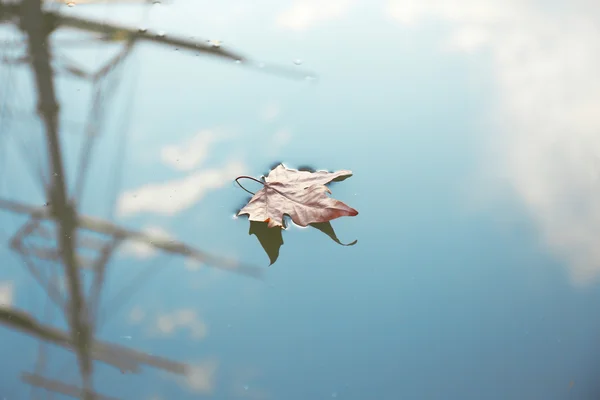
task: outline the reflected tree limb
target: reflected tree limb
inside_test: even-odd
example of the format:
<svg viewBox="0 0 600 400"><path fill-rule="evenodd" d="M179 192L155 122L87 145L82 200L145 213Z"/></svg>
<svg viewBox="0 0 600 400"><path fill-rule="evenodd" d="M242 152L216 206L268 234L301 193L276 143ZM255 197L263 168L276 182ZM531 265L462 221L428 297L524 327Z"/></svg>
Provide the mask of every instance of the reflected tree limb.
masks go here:
<svg viewBox="0 0 600 400"><path fill-rule="evenodd" d="M95 400L118 400L120 399L99 394L92 391L85 392L86 390L59 381L48 379L38 375L26 373L21 374L22 381L33 386L43 388L47 390L65 395L70 397L77 398L91 397Z"/></svg>
<svg viewBox="0 0 600 400"><path fill-rule="evenodd" d="M309 77L316 79L316 74L312 72L275 64L266 64L254 61L237 53L210 42L167 35L160 32L152 32L143 28L134 28L105 21L97 21L90 19L65 15L59 12L44 10L43 14L47 26L52 28L63 27L69 27L92 33L102 34L105 40L114 41L142 41L175 47L227 60L236 61L249 68L269 74L291 79L305 79ZM21 13L20 3L0 3L0 21L18 17Z"/></svg>
<svg viewBox="0 0 600 400"><path fill-rule="evenodd" d="M82 215L76 215L76 224L81 228L103 234L109 235L122 240L133 240L143 242L168 253L185 256L213 267L233 272L239 274L258 279L263 278L263 271L258 267L239 263L232 259L216 256L202 251L184 243L168 239L153 236L146 233L127 229L101 219ZM52 219L51 214L47 207L37 207L29 206L9 200L0 199L0 207L10 211L23 214L27 214L34 218L41 219Z"/></svg>
<svg viewBox="0 0 600 400"><path fill-rule="evenodd" d="M52 19L49 19L42 8L41 0L23 0L18 5L21 13L20 24L27 37L31 68L34 73L37 91L38 111L45 128L49 166L52 172L51 185L47 190L51 202L52 218L57 221L57 237L65 272L68 277L67 284L69 295L68 319L73 342L76 343L77 357L85 390L90 390L92 386L92 373L93 365L86 350L91 338L91 332L86 328L87 310L83 295L77 260L75 256L76 218L77 212L69 200L67 193L62 151L59 136L59 111L50 59L50 50L47 44L51 29L54 25ZM83 396L87 400L91 396Z"/></svg>
<svg viewBox="0 0 600 400"><path fill-rule="evenodd" d="M124 371L138 372L140 364L152 366L172 373L186 375L190 370L190 366L184 363L173 361L162 357L151 355L116 344L99 341L93 341L90 345L90 356L94 359L105 363ZM74 350L75 346L69 335L56 328L43 325L29 314L21 310L9 307L0 307L0 322L12 328L59 346Z"/></svg>

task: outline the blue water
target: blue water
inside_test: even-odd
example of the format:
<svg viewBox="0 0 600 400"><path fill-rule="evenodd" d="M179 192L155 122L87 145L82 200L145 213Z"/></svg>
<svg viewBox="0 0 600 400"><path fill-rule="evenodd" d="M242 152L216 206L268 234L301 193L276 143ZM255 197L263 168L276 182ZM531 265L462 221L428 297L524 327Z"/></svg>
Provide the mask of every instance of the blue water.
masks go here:
<svg viewBox="0 0 600 400"><path fill-rule="evenodd" d="M150 366L134 374L95 362L94 387L97 392L121 399L489 399L592 399L598 397L600 318L595 308L600 300L593 236L596 216L594 164L596 139L588 134L600 123L587 111L599 99L589 90L599 83L591 68L600 57L581 56L595 31L589 5L580 2L564 10L534 4L455 1L443 3L339 1L324 4L308 1L242 3L232 0L215 3L179 0L158 6L58 5L60 12L162 30L168 35L223 40L224 45L264 62L278 63L319 79L290 80L176 49L140 42L118 72L119 85L105 105L105 116L79 206L83 214L104 218L131 229L162 232L198 248L260 267L266 277L261 281L195 264L181 257L124 244L110 261L102 294L97 339L201 367L193 383ZM358 216L331 221L341 242L359 241L355 246L343 248L315 229L287 228L278 261L272 266L255 236L248 234L248 219L232 217L249 196L232 182L237 175L261 176L278 161L293 169L305 165L318 169L351 169L354 176L331 187L333 196L359 211ZM1 197L40 207L46 200L28 168L38 164L47 171L46 156L26 158L18 150L18 140L26 140L29 154L46 152L41 127L34 119L35 94L27 67L2 65L2 74L14 73L12 92L1 82L0 99L11 109L29 110L29 117L4 116L12 124L1 132ZM28 273L18 255L6 246L0 249L0 299L59 329L67 329L65 320ZM73 189L92 91L89 82L57 75L67 180ZM32 389L18 378L33 371L39 357L37 340L2 326L0 392L6 399L27 399ZM55 51L92 70L118 51L118 44L69 47L59 41L84 37L80 32L56 36ZM42 376L79 386L80 379L73 354L52 346L48 348ZM0 217L2 241L8 241L27 219L3 211ZM63 271L51 262L40 262L41 269ZM3 38L22 38L16 31L2 30ZM572 157L571 146L586 149ZM580 27L567 36L571 22ZM246 181L252 192L260 186ZM129 285L141 273L143 281Z"/></svg>

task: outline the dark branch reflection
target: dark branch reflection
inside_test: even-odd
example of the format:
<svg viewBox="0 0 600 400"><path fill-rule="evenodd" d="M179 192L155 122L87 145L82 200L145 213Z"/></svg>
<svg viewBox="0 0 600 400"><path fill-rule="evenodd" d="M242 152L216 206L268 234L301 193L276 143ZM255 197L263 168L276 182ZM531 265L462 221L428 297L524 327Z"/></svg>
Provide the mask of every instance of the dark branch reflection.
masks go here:
<svg viewBox="0 0 600 400"><path fill-rule="evenodd" d="M208 253L185 243L127 229L108 221L84 215L77 209L88 178L87 174L98 135L102 128L105 103L120 81L107 79L127 58L136 44L143 41L164 45L225 60L234 60L246 67L259 69L263 72L301 80L313 74L274 65L267 67L214 43L183 38L61 14L55 7L46 7L41 0L0 1L0 23L12 24L22 31L27 40L16 44L26 50L26 54L5 62L28 63L34 76L38 110L45 135L47 167L34 168L47 199L45 206L24 204L8 199L0 199L0 208L27 217L27 221L10 239L10 248L19 255L30 274L43 289L48 297L66 316L68 331L44 324L25 311L9 306L0 306L0 322L6 326L47 343L65 348L76 354L82 387L46 378L39 372L22 374L23 382L53 392L84 399L116 399L96 392L93 385L94 361L100 362L129 373L138 373L143 365L186 376L194 373L193 366L95 339L98 322L98 311L107 268L115 251L125 242L138 241L168 254L182 256L211 266L254 278L262 277L260 268ZM61 110L55 88L55 72L57 68L62 72L91 83L94 89L91 109L85 129L85 138L72 194L65 178L65 164L61 139ZM50 36L63 26L94 35L92 41L120 43L123 48L114 57L91 73L64 56L54 56ZM66 296L59 286L57 277L49 278L37 265L40 259L60 264L66 285ZM91 287L86 295L81 271L93 274ZM45 354L41 348L40 359Z"/></svg>

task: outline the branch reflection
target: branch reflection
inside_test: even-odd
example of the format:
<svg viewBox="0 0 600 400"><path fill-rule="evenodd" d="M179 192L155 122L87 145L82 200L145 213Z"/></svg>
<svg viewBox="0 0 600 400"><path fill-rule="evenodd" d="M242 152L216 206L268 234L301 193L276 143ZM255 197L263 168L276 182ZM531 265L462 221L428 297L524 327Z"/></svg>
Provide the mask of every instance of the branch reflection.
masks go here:
<svg viewBox="0 0 600 400"><path fill-rule="evenodd" d="M3 325L47 343L64 348L75 354L82 383L81 387L42 376L42 367L34 373L23 373L21 379L27 384L65 395L89 400L116 399L96 392L93 384L94 362L104 363L125 373L138 373L143 366L156 368L194 380L199 371L211 370L134 350L118 344L99 341L95 337L98 327L98 311L108 266L114 253L123 243L136 241L171 255L178 255L217 268L254 278L262 278L261 269L203 251L185 243L121 227L111 222L82 214L79 209L80 199L89 178L87 174L98 135L103 128L104 104L120 82L114 76L137 43L144 41L172 47L226 60L234 60L243 66L257 68L263 72L301 80L312 74L273 65L266 69L262 64L213 43L157 34L144 29L138 29L61 14L55 7L46 7L41 0L25 0L21 2L0 0L0 23L13 24L23 32L27 40L16 45L26 47L26 55L4 61L20 64L28 63L33 73L39 113L45 135L47 167L33 168L48 200L44 206L34 206L7 199L0 199L0 209L24 216L28 219L10 239L10 248L19 255L28 271L52 302L64 313L68 326L66 331L45 324L26 311L9 305L0 305L0 321ZM61 140L61 115L55 84L55 70L90 82L93 88L92 105L85 129L85 136L72 194L65 178L65 160ZM93 72L89 72L72 60L52 52L51 35L62 26L93 34L95 41L118 43L123 49ZM50 276L38 266L42 260L60 265L62 277L56 274ZM92 275L90 289L86 292L82 271ZM45 353L42 346L39 358Z"/></svg>

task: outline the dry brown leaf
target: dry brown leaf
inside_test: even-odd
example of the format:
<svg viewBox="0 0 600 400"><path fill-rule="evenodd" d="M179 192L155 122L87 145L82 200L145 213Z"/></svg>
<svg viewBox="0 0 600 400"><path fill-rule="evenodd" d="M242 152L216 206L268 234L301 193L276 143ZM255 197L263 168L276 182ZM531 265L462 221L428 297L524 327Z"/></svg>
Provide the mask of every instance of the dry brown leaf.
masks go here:
<svg viewBox="0 0 600 400"><path fill-rule="evenodd" d="M328 196L331 191L325 185L335 180L342 180L352 175L352 171L344 170L333 172L322 171L310 172L287 168L281 164L269 172L269 174L261 183L265 186L253 195L248 204L239 211L238 215L248 215L250 221L267 222L269 228L278 227L284 228L283 215L289 215L294 223L303 227L313 223L323 223L344 216L356 216L359 212L342 202ZM245 178L254 179L250 177Z"/></svg>

